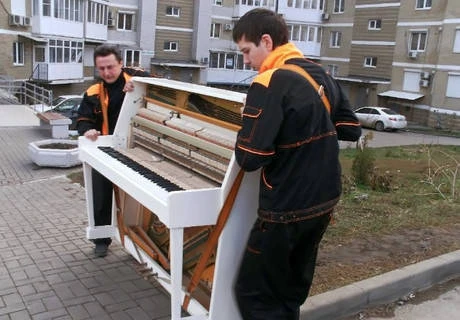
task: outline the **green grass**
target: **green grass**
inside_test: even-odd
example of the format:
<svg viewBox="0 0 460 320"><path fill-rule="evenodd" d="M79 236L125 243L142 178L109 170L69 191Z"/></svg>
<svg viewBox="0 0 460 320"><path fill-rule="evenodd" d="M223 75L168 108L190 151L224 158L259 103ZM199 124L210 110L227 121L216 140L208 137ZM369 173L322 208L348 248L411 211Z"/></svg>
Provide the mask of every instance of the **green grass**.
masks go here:
<svg viewBox="0 0 460 320"><path fill-rule="evenodd" d="M341 151L341 161L343 169L343 182L344 190L341 200L336 209L335 218L336 223L331 226L325 236L325 242L332 242L338 239L345 241L361 235L388 234L403 229L421 228L431 226L446 226L460 222L460 146L405 146L401 147L389 147L372 149L375 155L374 170L375 174L387 177L390 187L389 192L382 192L375 190L368 186L356 185L353 181L351 170L354 157L359 150L353 149L346 149Z"/></svg>

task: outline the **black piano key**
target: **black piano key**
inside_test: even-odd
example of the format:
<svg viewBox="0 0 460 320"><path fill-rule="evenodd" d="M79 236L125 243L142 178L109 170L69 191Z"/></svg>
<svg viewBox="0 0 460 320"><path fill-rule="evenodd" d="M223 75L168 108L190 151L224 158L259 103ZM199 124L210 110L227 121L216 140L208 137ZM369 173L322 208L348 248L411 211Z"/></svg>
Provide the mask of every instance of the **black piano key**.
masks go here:
<svg viewBox="0 0 460 320"><path fill-rule="evenodd" d="M134 171L140 174L149 180L153 182L162 188L169 192L174 191L180 191L184 189L174 183L145 167L119 152L111 147L98 146L99 149L115 159L119 161Z"/></svg>

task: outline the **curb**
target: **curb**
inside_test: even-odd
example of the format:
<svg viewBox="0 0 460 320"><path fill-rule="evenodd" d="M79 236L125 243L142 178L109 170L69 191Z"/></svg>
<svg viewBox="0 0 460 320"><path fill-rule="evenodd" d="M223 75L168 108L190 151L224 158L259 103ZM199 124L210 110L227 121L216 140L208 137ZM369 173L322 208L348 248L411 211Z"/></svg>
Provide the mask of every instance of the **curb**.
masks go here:
<svg viewBox="0 0 460 320"><path fill-rule="evenodd" d="M371 278L361 281L327 292L308 298L304 304L300 309L300 320L323 320L338 319L355 314L365 309L376 306L396 301L400 298L412 292L427 288L435 284L460 276L460 250L459 250L417 263Z"/></svg>

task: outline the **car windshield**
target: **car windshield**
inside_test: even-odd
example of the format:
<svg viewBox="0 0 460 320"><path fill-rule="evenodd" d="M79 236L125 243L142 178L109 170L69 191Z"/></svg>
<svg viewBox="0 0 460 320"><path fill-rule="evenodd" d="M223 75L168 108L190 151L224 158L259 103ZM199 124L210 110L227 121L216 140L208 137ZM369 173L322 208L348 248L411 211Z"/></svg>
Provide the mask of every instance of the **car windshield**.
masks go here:
<svg viewBox="0 0 460 320"><path fill-rule="evenodd" d="M385 109L381 109L381 111L387 114L392 115L396 115L399 114L394 111L390 109L386 108Z"/></svg>
<svg viewBox="0 0 460 320"><path fill-rule="evenodd" d="M59 98L54 99L52 103L52 106L56 106L57 105L66 99L67 98L61 97L57 97Z"/></svg>

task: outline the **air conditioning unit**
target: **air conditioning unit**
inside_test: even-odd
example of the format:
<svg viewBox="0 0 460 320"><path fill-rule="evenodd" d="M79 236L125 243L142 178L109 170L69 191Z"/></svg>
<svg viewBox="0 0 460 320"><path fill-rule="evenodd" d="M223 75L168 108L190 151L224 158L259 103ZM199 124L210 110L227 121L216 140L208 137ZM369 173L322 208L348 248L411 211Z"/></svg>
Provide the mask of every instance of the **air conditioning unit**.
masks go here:
<svg viewBox="0 0 460 320"><path fill-rule="evenodd" d="M428 87L430 83L429 80L423 79L425 80L420 80L419 85L422 87Z"/></svg>
<svg viewBox="0 0 460 320"><path fill-rule="evenodd" d="M23 25L23 17L19 15L9 15L9 25L14 26L12 25L20 26L18 25Z"/></svg>
<svg viewBox="0 0 460 320"><path fill-rule="evenodd" d="M29 17L24 17L23 20L23 25L26 26L30 26L31 24L31 18Z"/></svg>
<svg viewBox="0 0 460 320"><path fill-rule="evenodd" d="M226 31L230 31L233 30L233 25L231 24L225 24L224 26L224 30Z"/></svg>
<svg viewBox="0 0 460 320"><path fill-rule="evenodd" d="M208 64L209 59L207 58L209 57L203 57L203 59L202 57L200 61L201 63L202 64Z"/></svg>
<svg viewBox="0 0 460 320"><path fill-rule="evenodd" d="M111 18L108 18L108 24L107 22L108 27L115 27L115 19Z"/></svg>
<svg viewBox="0 0 460 320"><path fill-rule="evenodd" d="M427 71L423 71L422 73L421 71L421 79L428 80L430 79L431 75L431 73Z"/></svg>
<svg viewBox="0 0 460 320"><path fill-rule="evenodd" d="M414 59L416 59L418 56L418 52L414 51L410 51L409 54L409 58Z"/></svg>
<svg viewBox="0 0 460 320"><path fill-rule="evenodd" d="M329 20L330 16L329 13L322 13L322 20Z"/></svg>

